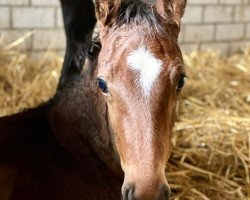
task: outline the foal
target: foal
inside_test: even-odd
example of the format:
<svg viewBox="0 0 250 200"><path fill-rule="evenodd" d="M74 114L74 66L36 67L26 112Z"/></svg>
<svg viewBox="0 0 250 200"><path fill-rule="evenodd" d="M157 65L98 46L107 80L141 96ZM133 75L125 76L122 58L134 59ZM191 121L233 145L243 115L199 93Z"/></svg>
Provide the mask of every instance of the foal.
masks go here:
<svg viewBox="0 0 250 200"><path fill-rule="evenodd" d="M62 74L56 96L48 103L39 107L12 116L0 118L0 199L9 200L31 200L98 199L120 199L120 189L123 183L122 192L124 200L160 200L169 199L170 192L165 175L165 166L170 152L171 144L170 140L175 116L175 107L178 94L184 83L184 71L181 53L177 44L181 18L185 7L186 0L158 0L152 5L139 1L118 1L96 0L96 14L100 30L100 36L102 47L98 62L98 72L92 68L90 76L81 70L81 61L84 61L84 54L73 58L72 56L78 44L84 42L84 48L87 48L87 34L81 37L76 27L85 22L78 19L79 5L87 4L93 9L92 0L76 0L76 6L68 0L61 0L63 6L68 6L70 17L65 22L68 48ZM95 20L91 20L86 30L92 32ZM98 75L99 86L103 93L98 90L95 79ZM92 67L96 65L95 56L90 61ZM125 174L124 178L120 166L120 162ZM85 10L93 16L93 11Z"/></svg>
<svg viewBox="0 0 250 200"><path fill-rule="evenodd" d="M171 139L172 131L175 119L175 110L177 98L180 91L184 84L185 72L181 53L177 43L181 20L186 4L186 0L156 0L154 4L150 4L142 1L134 1L130 0L124 1L119 0L115 1L96 0L96 12L98 23L100 30L100 39L102 46L98 62L98 75L99 85L107 102L109 118L112 132L114 135L114 142L118 151L121 161L121 165L125 175L122 190L124 200L130 199L155 200L162 199L169 199L170 191L165 175L165 166L169 156L171 148Z"/></svg>

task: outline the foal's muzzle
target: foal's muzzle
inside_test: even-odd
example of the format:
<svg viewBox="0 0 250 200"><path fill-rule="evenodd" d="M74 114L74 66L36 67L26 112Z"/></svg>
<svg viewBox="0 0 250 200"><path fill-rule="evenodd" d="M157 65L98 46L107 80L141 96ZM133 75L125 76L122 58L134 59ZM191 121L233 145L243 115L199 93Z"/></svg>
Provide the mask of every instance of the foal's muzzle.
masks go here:
<svg viewBox="0 0 250 200"><path fill-rule="evenodd" d="M123 200L141 200L145 199L143 197L139 197L135 196L135 186L130 184L129 184L125 186L124 185L122 193L123 195ZM169 200L170 198L170 190L168 186L164 184L162 184L159 189L159 190L155 196L158 196L154 199L151 200Z"/></svg>

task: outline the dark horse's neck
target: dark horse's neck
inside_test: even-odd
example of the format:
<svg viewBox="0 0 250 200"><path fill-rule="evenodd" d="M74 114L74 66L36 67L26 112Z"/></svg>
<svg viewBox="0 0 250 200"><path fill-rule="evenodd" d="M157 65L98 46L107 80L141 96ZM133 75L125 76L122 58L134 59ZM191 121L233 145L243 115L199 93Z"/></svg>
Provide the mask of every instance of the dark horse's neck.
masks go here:
<svg viewBox="0 0 250 200"><path fill-rule="evenodd" d="M113 138L110 129L108 120L106 100L98 89L94 76L83 71L82 78L79 80L74 80L61 90L57 92L56 99L59 99L55 106L51 110L49 113L49 120L51 124L53 132L55 133L56 137L65 148L71 152L71 153L79 163L86 165L86 160L82 158L90 156L95 157L94 160L98 160L112 173L117 177L122 179L123 174L120 166L119 157L113 143Z"/></svg>
<svg viewBox="0 0 250 200"><path fill-rule="evenodd" d="M113 200L122 198L120 192L123 180L123 173L120 166L119 157L113 144L113 140L108 121L106 102L102 95L98 90L94 74L83 72L80 79L73 80L69 80L65 86L57 90L57 93L51 101L44 105L11 116L0 118L0 199L13 200L32 200L55 199L59 200L68 199L74 200L83 199Z"/></svg>

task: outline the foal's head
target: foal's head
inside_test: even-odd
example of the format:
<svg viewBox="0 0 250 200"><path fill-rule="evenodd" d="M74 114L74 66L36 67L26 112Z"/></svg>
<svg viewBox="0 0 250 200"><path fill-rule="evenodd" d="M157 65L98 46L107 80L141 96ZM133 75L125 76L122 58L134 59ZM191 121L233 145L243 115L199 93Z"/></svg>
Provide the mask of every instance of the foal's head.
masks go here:
<svg viewBox="0 0 250 200"><path fill-rule="evenodd" d="M184 84L184 80L185 74L182 57L177 41L180 28L180 21L184 11L186 0L157 0L153 5L139 0L109 1L111 0L96 0L96 11L100 32L100 37L102 48L99 56L98 67L98 73L99 85L106 99L108 107L109 118L115 140L115 144L119 153L122 167L125 173L125 177L122 191L124 199L163 200L169 198L169 189L165 174L165 166L169 156L171 148L171 136L175 118L175 110L177 98L180 91Z"/></svg>

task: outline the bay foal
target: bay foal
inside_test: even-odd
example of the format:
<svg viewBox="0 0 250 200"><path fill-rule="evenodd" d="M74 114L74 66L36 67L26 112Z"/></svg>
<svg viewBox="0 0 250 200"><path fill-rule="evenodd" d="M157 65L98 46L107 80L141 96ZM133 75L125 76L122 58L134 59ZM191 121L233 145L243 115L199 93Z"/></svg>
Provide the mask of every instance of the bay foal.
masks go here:
<svg viewBox="0 0 250 200"><path fill-rule="evenodd" d="M181 19L183 15L186 2L185 0L157 0L152 4L140 1L134 1L130 0L124 1L112 1L96 0L96 10L99 28L100 28L100 39L102 46L98 61L98 72L99 84L107 102L109 119L115 142L121 161L121 165L125 175L122 190L124 199L141 199L145 200L162 199L168 199L170 194L168 184L165 175L165 168L171 149L171 139L172 131L175 119L175 110L177 97L184 83L185 72L181 53L177 43Z"/></svg>
<svg viewBox="0 0 250 200"><path fill-rule="evenodd" d="M179 91L183 85L184 70L181 55L177 43L181 17L185 6L185 0L166 1L158 0L152 5L138 1L96 1L96 13L100 30L100 36L102 47L98 63L98 74L94 68L89 75L81 69L88 49L88 33L91 33L95 22L93 18L93 5L91 0L85 1L76 0L74 4L68 0L61 0L67 37L67 52L57 93L53 99L45 105L12 116L0 118L0 199L24 200L35 199L121 199L120 190L123 183L122 192L124 200L142 199L161 200L169 198L169 190L164 170L170 152L171 144L170 140L174 121L176 99ZM91 67L95 67L96 61L94 52L90 50L89 62ZM80 14L80 6L89 6L85 11L85 20L79 18L84 15ZM97 74L102 95L98 89L95 81ZM120 161L124 172L124 178L120 165ZM91 20L87 21L90 16Z"/></svg>

